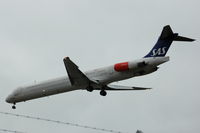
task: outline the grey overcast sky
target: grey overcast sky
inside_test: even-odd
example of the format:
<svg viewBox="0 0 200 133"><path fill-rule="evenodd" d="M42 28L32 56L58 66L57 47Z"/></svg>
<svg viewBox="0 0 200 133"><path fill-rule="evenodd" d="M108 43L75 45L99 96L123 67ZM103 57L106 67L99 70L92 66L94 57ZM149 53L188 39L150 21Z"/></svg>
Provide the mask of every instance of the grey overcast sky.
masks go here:
<svg viewBox="0 0 200 133"><path fill-rule="evenodd" d="M200 10L200 0L194 0L115 0L8 0L0 0L0 111L37 116L69 122L98 127L123 131L131 133L139 129L143 130L146 133L200 133L200 90L199 85L200 75L200 49L199 45L200 35L200 20L199 16ZM64 56L68 56L84 71L124 61L132 60L143 57L154 45L163 27L169 23L173 30L183 35L197 39L197 42L187 43L174 42L171 47L168 53L171 60L165 64L156 72L152 74L119 82L114 84L148 87L154 88L148 91L122 92L109 92L106 97L101 97L98 91L91 93L82 90L61 94L17 104L17 110L12 110L10 105L5 102L6 96L18 86L32 83L62 76L67 74L62 60ZM30 133L52 133L56 132L95 133L101 133L100 131L71 127L33 120L6 116L0 114L0 128L22 131Z"/></svg>

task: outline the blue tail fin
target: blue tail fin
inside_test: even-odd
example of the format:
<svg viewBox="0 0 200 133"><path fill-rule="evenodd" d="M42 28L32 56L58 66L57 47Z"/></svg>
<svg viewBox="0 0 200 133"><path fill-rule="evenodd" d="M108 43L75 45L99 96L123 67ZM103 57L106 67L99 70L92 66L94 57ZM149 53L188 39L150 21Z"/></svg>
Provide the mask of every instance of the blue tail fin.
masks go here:
<svg viewBox="0 0 200 133"><path fill-rule="evenodd" d="M164 27L160 36L157 42L150 52L143 58L152 57L160 57L165 56L167 52L173 41L193 41L195 40L190 38L179 36L178 37L178 33L173 33L173 32L170 26L168 25Z"/></svg>

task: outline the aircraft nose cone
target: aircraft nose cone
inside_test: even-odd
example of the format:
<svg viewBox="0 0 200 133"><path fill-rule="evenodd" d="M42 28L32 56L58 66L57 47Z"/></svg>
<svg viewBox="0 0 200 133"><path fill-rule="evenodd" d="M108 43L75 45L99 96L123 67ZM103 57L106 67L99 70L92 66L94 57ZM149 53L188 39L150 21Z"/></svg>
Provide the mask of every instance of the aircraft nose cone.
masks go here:
<svg viewBox="0 0 200 133"><path fill-rule="evenodd" d="M10 94L6 99L5 101L8 103L11 103L12 101Z"/></svg>

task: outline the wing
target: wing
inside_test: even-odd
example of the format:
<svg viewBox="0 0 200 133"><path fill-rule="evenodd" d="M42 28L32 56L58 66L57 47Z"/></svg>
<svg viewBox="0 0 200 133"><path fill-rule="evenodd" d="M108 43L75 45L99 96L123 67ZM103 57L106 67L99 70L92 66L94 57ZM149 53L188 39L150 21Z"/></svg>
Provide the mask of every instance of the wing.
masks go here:
<svg viewBox="0 0 200 133"><path fill-rule="evenodd" d="M107 85L105 88L105 90L115 91L119 91L132 90L142 90L153 89L151 88L137 87L124 86L118 85Z"/></svg>
<svg viewBox="0 0 200 133"><path fill-rule="evenodd" d="M143 90L150 89L152 88L135 87L124 86L118 85L102 85L96 82L89 79L84 73L79 70L78 66L69 59L69 57L65 57L63 60L65 65L66 70L68 74L69 79L72 85L76 85L88 87L88 86L92 86L94 90L102 90L117 91L134 90Z"/></svg>
<svg viewBox="0 0 200 133"><path fill-rule="evenodd" d="M87 85L85 86L89 85L90 81L86 75L82 72L81 72L76 64L71 61L69 57L65 57L63 60L65 65L66 70L68 74L68 76L72 85Z"/></svg>

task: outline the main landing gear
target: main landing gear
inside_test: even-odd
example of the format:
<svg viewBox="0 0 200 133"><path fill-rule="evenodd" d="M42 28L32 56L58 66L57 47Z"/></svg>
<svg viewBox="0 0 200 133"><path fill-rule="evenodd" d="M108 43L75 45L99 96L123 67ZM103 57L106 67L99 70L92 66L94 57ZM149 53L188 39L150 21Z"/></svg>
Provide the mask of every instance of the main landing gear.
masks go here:
<svg viewBox="0 0 200 133"><path fill-rule="evenodd" d="M91 86L88 86L86 89L87 91L91 92L95 89Z"/></svg>
<svg viewBox="0 0 200 133"><path fill-rule="evenodd" d="M12 109L16 109L16 105L15 107L16 103L13 103Z"/></svg>
<svg viewBox="0 0 200 133"><path fill-rule="evenodd" d="M106 96L107 94L107 93L104 88L104 86L100 91L100 95L102 96ZM91 86L88 86L86 89L87 91L91 92L95 89Z"/></svg>

